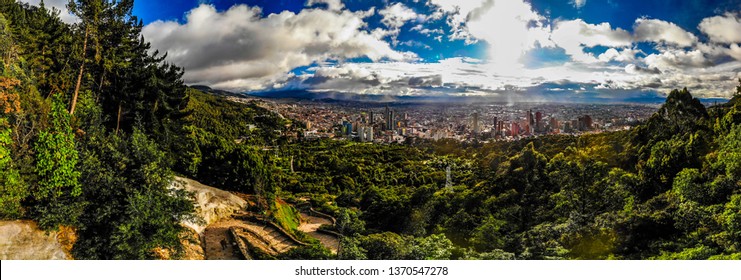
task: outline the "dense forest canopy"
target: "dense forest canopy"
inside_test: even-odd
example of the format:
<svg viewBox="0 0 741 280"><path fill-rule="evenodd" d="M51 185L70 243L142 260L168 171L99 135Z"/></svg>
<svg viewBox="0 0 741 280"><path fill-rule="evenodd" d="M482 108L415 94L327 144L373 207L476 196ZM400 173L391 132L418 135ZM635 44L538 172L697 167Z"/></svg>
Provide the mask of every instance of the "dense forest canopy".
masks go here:
<svg viewBox="0 0 741 280"><path fill-rule="evenodd" d="M258 195L258 208L280 221L278 198L294 203L307 197L314 207L337 216L335 230L342 234L342 250L335 256L315 246L286 254L286 258L398 259L741 259L741 83L729 103L706 108L685 89L672 91L661 108L643 124L629 131L577 136L546 136L518 141L468 144L445 140L404 145L384 145L327 140L294 142L278 134L293 123L254 103L239 103L183 85L183 69L169 63L141 37L142 22L132 15L133 1L70 1L69 7L81 20L72 25L61 22L58 11L5 0L0 0L0 216L4 219L34 219L43 229L73 228L79 236L72 249L75 259L147 259L182 253L183 220L194 220L193 205L186 193L168 188L175 173L227 190ZM453 186L446 187L445 168L451 168Z"/></svg>

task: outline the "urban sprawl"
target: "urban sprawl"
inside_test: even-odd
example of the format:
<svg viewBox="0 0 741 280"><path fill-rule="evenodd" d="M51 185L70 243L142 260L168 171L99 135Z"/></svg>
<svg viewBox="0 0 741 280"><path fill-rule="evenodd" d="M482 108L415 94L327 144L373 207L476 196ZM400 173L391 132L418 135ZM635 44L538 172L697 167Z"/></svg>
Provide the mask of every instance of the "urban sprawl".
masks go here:
<svg viewBox="0 0 741 280"><path fill-rule="evenodd" d="M594 133L629 129L639 122L651 116L658 108L654 105L630 104L600 105L590 104L540 104L528 103L506 104L499 103L485 104L398 104L386 105L375 103L302 101L288 100L259 100L251 99L283 116L303 123L303 128L296 136L306 139L328 138L381 143L401 143L418 139L453 139L465 142L511 141L529 137L536 137L541 135Z"/></svg>

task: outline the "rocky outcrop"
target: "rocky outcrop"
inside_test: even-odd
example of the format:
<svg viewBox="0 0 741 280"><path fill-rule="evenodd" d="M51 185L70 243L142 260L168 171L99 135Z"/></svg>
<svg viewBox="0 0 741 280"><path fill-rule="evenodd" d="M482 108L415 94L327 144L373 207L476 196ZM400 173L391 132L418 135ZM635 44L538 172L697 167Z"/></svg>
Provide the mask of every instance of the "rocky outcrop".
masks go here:
<svg viewBox="0 0 741 280"><path fill-rule="evenodd" d="M176 176L173 182L173 187L185 190L193 194L197 216L203 220L203 223L199 223L188 221L183 222L184 225L194 230L199 234L202 234L205 228L210 224L225 218L229 217L234 213L238 211L242 211L246 208L247 202L243 199L226 191L204 185L196 181L189 179Z"/></svg>
<svg viewBox="0 0 741 280"><path fill-rule="evenodd" d="M181 242L183 246L184 250L184 254L178 259L182 260L205 260L205 254L201 244L201 239L200 235L191 229L184 233L181 238Z"/></svg>
<svg viewBox="0 0 741 280"><path fill-rule="evenodd" d="M71 258L65 251L62 244L59 241L59 233L55 231L49 232L45 232L39 229L36 223L32 221L20 221L0 221L0 259L5 260L62 260Z"/></svg>

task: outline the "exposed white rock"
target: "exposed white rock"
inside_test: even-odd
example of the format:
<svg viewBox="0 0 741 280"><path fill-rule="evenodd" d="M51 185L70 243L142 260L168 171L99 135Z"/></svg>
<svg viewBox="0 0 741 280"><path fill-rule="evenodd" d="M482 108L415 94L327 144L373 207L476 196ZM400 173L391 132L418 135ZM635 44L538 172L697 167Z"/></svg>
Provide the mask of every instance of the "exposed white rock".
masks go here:
<svg viewBox="0 0 741 280"><path fill-rule="evenodd" d="M35 222L18 220L19 221L0 221L0 259L5 260L63 260L69 258L62 248L57 238L57 232L51 232L47 233L39 229Z"/></svg>
<svg viewBox="0 0 741 280"><path fill-rule="evenodd" d="M206 223L202 224L198 224L188 221L184 221L183 224L201 234L208 225L217 221L223 218L227 218L235 212L245 209L247 202L243 199L226 191L204 185L196 181L190 179L179 177L175 177L172 187L182 189L193 193L194 203L195 201L196 214Z"/></svg>

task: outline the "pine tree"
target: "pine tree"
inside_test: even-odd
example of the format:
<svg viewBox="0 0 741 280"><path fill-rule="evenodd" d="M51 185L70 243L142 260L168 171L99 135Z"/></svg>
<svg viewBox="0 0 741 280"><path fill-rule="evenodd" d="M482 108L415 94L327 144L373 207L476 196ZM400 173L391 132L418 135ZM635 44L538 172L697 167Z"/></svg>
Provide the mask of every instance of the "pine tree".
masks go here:
<svg viewBox="0 0 741 280"><path fill-rule="evenodd" d="M96 52L96 59L99 57L100 46L98 38L98 28L101 22L101 14L105 5L102 0L71 0L68 4L68 9L82 20L80 28L84 31L82 46L81 59L80 66L72 99L69 112L72 116L75 110L84 72L87 55L88 45L88 40L93 39L93 46Z"/></svg>

